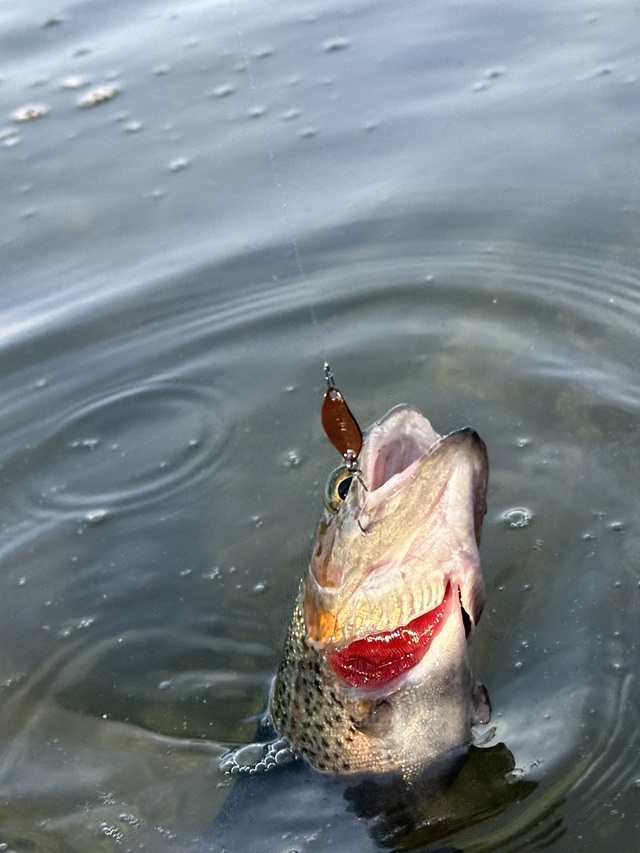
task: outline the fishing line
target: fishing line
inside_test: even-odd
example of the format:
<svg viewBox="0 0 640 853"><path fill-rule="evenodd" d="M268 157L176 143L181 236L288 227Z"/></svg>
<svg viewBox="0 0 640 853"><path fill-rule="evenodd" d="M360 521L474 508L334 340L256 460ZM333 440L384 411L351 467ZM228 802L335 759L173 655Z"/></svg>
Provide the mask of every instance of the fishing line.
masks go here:
<svg viewBox="0 0 640 853"><path fill-rule="evenodd" d="M283 186L275 161L275 157L267 135L266 128L261 123L260 133L269 162L270 170L274 184L279 195L287 236L292 248L298 275L300 279L304 279L305 273L297 240L290 220ZM256 103L258 102L257 87L253 73L248 51L238 21L238 15L235 0L228 0L234 20L234 26L240 51L246 70L251 93ZM307 305L312 325L317 332L319 325L312 302Z"/></svg>

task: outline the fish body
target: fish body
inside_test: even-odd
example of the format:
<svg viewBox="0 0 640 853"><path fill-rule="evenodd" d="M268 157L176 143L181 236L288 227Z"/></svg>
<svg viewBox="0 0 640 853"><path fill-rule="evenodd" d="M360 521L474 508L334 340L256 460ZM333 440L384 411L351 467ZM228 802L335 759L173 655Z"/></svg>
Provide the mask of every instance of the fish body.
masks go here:
<svg viewBox="0 0 640 853"><path fill-rule="evenodd" d="M484 590L478 551L481 523L485 514L488 467L485 445L470 427L441 438L425 417L409 406L397 406L365 432L356 473L345 468L330 480L328 506L320 523L307 575L301 585L270 701L270 717L276 732L316 769L341 773L400 771L406 779L420 773L423 767L469 746L473 722L488 720L489 710L485 691L474 684L468 664L467 641L482 613Z"/></svg>

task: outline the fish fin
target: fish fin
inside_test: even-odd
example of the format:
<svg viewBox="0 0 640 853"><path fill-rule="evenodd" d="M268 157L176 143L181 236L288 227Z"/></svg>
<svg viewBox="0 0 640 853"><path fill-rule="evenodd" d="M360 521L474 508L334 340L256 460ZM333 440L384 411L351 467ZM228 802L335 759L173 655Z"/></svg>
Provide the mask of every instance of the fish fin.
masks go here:
<svg viewBox="0 0 640 853"><path fill-rule="evenodd" d="M388 700L384 699L375 703L368 714L355 724L357 729L366 734L379 738L383 738L387 736L391 730L393 710L391 704Z"/></svg>
<svg viewBox="0 0 640 853"><path fill-rule="evenodd" d="M491 716L491 705L488 693L485 687L482 683L476 683L473 688L472 692L473 714L473 724L484 724L489 723Z"/></svg>

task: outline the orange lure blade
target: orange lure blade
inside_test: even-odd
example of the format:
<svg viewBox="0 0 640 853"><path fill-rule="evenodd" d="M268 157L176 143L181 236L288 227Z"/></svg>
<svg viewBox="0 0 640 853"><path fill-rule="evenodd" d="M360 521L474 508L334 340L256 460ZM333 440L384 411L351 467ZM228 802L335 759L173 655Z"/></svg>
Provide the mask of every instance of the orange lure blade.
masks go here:
<svg viewBox="0 0 640 853"><path fill-rule="evenodd" d="M360 428L339 390L335 385L332 372L327 362L324 362L324 369L327 386L323 399L321 411L321 420L323 428L330 442L342 456L348 469L355 470L358 456L361 450L363 441Z"/></svg>

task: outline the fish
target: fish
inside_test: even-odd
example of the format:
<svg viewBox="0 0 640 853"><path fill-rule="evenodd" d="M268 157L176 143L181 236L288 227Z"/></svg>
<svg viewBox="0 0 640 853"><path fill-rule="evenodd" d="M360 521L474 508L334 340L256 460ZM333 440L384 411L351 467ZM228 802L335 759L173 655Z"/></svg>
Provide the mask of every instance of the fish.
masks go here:
<svg viewBox="0 0 640 853"><path fill-rule="evenodd" d="M471 426L440 436L420 411L404 404L394 407L362 434L349 439L348 418L336 421L337 444L346 462L330 475L325 490L325 503L306 576L302 580L269 701L268 718L276 734L315 770L336 774L399 773L406 781L470 747L473 725L489 721L491 711L486 689L471 677L467 645L481 616L484 603L484 587L478 547L486 505L488 466L486 446Z"/></svg>

